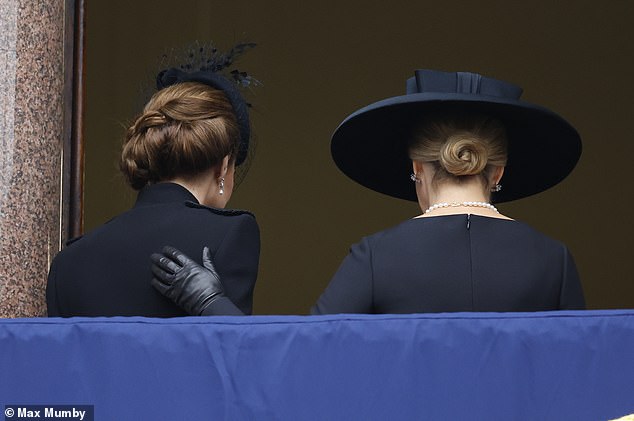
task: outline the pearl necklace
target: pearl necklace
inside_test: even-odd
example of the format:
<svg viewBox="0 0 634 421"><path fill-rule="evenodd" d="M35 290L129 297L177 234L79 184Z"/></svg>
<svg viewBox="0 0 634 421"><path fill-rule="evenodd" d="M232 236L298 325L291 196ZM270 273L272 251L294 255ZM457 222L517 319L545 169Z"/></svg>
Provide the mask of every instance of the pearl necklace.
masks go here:
<svg viewBox="0 0 634 421"><path fill-rule="evenodd" d="M435 204L431 206L424 211L424 214L440 208L457 207L478 207L487 208L492 210L497 213L499 213L495 206L491 204L486 202L470 201L466 201L464 202L453 202L449 203L445 202Z"/></svg>

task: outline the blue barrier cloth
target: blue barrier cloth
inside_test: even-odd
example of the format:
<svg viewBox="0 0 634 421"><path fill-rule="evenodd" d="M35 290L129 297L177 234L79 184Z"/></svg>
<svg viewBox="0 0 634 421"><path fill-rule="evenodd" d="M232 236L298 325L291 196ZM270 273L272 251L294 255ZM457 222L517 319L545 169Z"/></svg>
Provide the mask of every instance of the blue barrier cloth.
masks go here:
<svg viewBox="0 0 634 421"><path fill-rule="evenodd" d="M606 420L634 413L634 310L604 310L527 313L470 313L393 315L194 317L158 319L136 317L47 319L0 319L0 405L94 405L94 420L479 420Z"/></svg>

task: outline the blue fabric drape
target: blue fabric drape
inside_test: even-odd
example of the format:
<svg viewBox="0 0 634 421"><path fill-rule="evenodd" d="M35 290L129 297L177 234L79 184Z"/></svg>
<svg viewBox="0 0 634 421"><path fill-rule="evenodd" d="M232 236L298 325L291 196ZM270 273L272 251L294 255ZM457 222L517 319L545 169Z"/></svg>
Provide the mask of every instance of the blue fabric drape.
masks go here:
<svg viewBox="0 0 634 421"><path fill-rule="evenodd" d="M634 310L526 313L469 313L398 315L272 316L153 319L136 317L49 319L6 319L0 321L0 404L59 404L94 405L95 420L427 420L464 419L565 420L606 420L634 412Z"/></svg>

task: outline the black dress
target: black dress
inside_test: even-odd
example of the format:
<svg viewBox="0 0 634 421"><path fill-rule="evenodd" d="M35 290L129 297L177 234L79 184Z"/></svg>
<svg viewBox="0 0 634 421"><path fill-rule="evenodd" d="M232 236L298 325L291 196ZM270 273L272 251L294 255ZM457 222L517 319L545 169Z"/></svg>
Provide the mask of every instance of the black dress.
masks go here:
<svg viewBox="0 0 634 421"><path fill-rule="evenodd" d="M231 301L245 314L252 313L252 298L258 270L260 243L258 226L253 215L249 212L208 208L199 204L194 196L182 186L170 182L147 186L140 192L133 208L70 244L55 257L50 268L47 289L48 316L129 316L166 317L187 315L178 306L151 287L150 254L161 251L164 245L175 246L201 264L203 246L209 246L218 273L225 282L226 299L217 300L213 305L215 314L233 314Z"/></svg>
<svg viewBox="0 0 634 421"><path fill-rule="evenodd" d="M355 244L326 289L312 309L312 314L353 313L412 313L477 311L496 312L583 309L585 305L583 293L574 261L566 246L517 221L464 214L411 219L393 228L372 235Z"/></svg>

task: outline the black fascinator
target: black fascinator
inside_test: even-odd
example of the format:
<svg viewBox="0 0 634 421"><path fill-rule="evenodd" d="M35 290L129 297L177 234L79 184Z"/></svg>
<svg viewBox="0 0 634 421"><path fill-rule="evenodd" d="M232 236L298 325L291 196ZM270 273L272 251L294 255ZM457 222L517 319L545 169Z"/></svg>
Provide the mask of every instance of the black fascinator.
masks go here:
<svg viewBox="0 0 634 421"><path fill-rule="evenodd" d="M243 97L241 89L249 89L261 83L246 72L231 68L240 55L257 45L253 43L239 43L227 52L222 52L212 45L196 45L187 49L184 63L176 66L167 68L159 72L156 79L156 85L159 90L178 83L189 82L199 82L223 91L233 108L235 113L240 131L240 145L236 161L236 166L241 166L242 178L248 167L245 163L252 156L254 147L252 143L248 109L251 105Z"/></svg>

